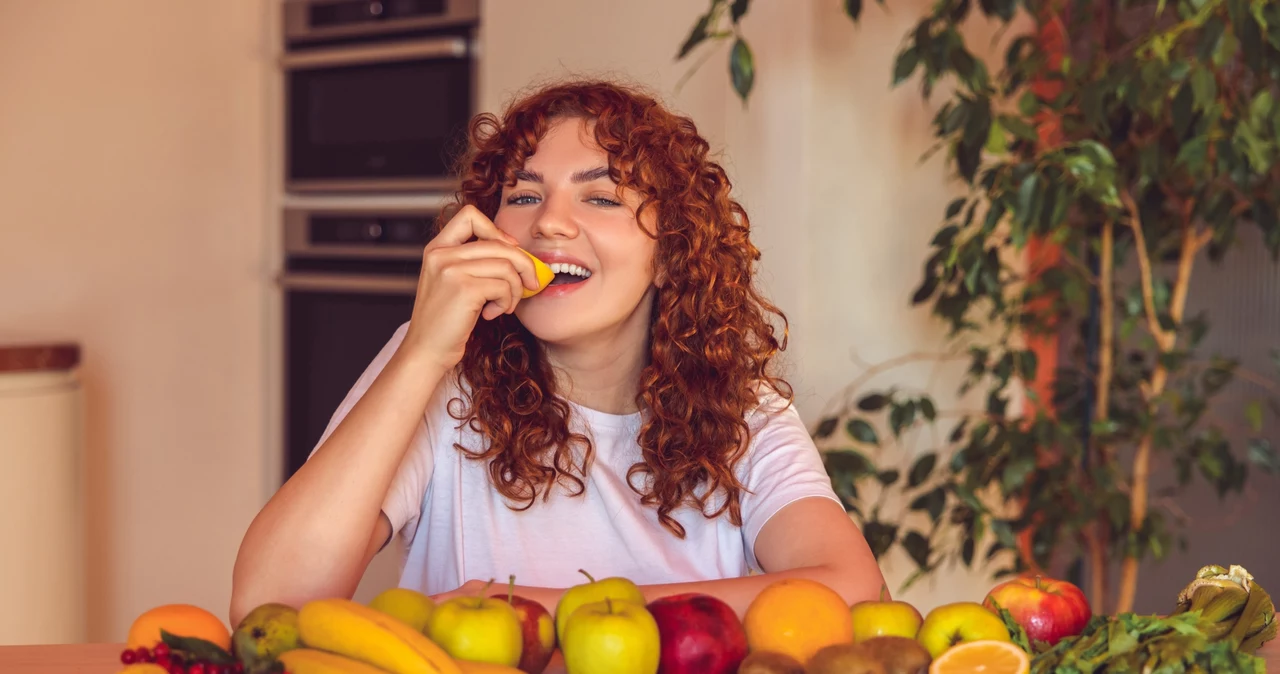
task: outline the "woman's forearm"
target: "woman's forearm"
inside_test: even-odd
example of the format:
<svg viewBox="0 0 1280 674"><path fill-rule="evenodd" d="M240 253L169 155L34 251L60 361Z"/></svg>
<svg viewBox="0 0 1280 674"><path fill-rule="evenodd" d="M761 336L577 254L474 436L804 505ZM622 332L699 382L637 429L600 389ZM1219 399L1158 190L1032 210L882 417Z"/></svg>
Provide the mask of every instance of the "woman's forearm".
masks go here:
<svg viewBox="0 0 1280 674"><path fill-rule="evenodd" d="M445 372L431 361L398 351L326 441L273 496L251 524L243 540L233 571L232 624L254 607L271 600L296 605L317 596L351 596L380 542L374 540L383 501L428 403Z"/></svg>

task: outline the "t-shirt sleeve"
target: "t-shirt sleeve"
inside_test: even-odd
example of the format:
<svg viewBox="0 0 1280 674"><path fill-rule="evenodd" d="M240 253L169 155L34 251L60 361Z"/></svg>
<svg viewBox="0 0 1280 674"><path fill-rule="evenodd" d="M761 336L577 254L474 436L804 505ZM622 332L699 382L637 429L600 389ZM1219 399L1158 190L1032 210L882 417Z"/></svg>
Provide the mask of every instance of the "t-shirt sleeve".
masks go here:
<svg viewBox="0 0 1280 674"><path fill-rule="evenodd" d="M739 477L748 491L741 496L742 530L747 560L753 569L761 570L754 549L757 537L766 523L786 505L807 497L825 497L840 503L824 467L820 453L794 407L773 393L762 400L761 408L754 413L750 422L753 434L745 462L745 475Z"/></svg>
<svg viewBox="0 0 1280 674"><path fill-rule="evenodd" d="M416 530L422 502L431 478L433 467L433 453L428 416L425 411L413 436L383 502L382 509L390 521L393 534L398 534L406 540L411 540ZM408 322L399 327L351 388L331 418L312 454L326 441L380 374L403 341L408 328Z"/></svg>

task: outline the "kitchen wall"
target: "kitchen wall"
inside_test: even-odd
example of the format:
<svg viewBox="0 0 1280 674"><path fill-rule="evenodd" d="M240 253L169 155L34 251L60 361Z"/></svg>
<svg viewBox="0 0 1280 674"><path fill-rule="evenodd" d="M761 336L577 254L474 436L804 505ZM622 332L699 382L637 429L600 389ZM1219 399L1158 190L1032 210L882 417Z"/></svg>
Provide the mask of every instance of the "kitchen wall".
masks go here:
<svg viewBox="0 0 1280 674"><path fill-rule="evenodd" d="M225 613L232 564L243 530L274 487L278 458L277 301L271 282L276 246L278 87L274 81L274 3L61 0L42 3L0 3L0 288L0 341L71 339L84 344L90 513L89 639L119 640L135 614L158 603L183 600ZM919 166L915 159L928 145L928 110L911 86L889 94L887 73L898 41L924 2L894 3L893 15L870 3L860 28L841 16L838 3L755 2L743 26L759 62L756 90L745 108L729 91L725 44L678 93L674 88L693 62L674 63L675 50L706 3L683 0L603 3L596 0L486 1L481 106L494 110L529 82L571 74L616 75L646 83L695 120L722 156L751 215L765 259L761 281L791 320L790 376L803 417L813 422L828 399L861 370L852 353L870 363L939 344L940 328L907 305L931 231L952 193L939 158ZM361 597L394 581L394 557L384 554L366 578ZM909 594L923 609L962 592L943 580ZM885 565L893 583L910 570L900 559ZM924 383L930 372L917 368L894 380Z"/></svg>
<svg viewBox="0 0 1280 674"><path fill-rule="evenodd" d="M83 346L87 495L88 639L121 641L133 616L156 603L191 602L225 614L230 592L230 571L242 533L263 500L264 408L264 295L269 289L263 239L269 234L265 81L270 71L264 4L247 0L216 2L60 0L53 2L0 2L0 342L74 340ZM22 541L6 540L4 554L21 553Z"/></svg>

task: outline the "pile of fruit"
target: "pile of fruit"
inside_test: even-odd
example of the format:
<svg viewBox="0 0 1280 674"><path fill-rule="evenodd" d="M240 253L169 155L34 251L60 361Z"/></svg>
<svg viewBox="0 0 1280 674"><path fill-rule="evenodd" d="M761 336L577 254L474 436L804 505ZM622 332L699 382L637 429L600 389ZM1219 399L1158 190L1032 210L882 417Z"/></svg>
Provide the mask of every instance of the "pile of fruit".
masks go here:
<svg viewBox="0 0 1280 674"><path fill-rule="evenodd" d="M1026 576L998 584L979 602L960 602L938 607L924 616L910 604L885 597L848 606L833 589L812 580L786 579L771 583L753 601L741 618L722 600L700 593L673 595L646 603L638 586L624 578L591 579L564 592L553 614L539 604L507 592L453 598L439 603L404 587L388 590L366 605L345 599L319 599L297 609L279 604L258 606L231 633L216 617L192 605L166 605L146 612L134 622L121 661L129 674L459 674L476 673L541 674L559 649L567 674L1091 674L1095 672L1265 672L1256 648L1277 635L1275 608L1268 594L1242 567L1205 567L1180 594L1170 616L1093 616L1082 592L1069 582Z"/></svg>

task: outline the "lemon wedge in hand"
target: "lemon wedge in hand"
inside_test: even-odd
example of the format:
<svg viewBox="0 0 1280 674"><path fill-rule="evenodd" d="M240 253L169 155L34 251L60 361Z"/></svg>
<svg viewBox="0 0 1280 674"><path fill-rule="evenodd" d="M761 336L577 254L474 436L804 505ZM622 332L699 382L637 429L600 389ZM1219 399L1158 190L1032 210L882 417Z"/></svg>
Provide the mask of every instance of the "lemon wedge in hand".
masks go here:
<svg viewBox="0 0 1280 674"><path fill-rule="evenodd" d="M522 295L523 298L528 298L537 294L547 287L554 278L555 274L546 263L527 251L521 248L520 250L530 257L534 264L538 281L538 286L537 290L532 290L525 288Z"/></svg>

